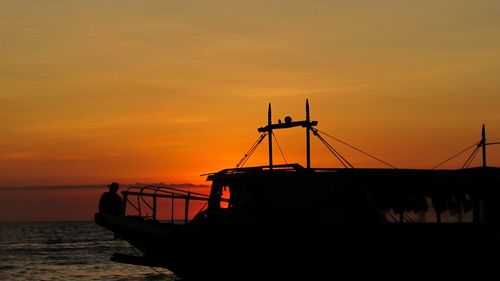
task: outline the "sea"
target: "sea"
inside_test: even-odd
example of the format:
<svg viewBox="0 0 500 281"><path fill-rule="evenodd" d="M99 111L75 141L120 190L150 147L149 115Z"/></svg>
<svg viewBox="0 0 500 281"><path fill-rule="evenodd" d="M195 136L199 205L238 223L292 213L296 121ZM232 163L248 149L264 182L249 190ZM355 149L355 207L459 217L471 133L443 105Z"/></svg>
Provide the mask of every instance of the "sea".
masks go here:
<svg viewBox="0 0 500 281"><path fill-rule="evenodd" d="M173 273L165 269L122 264L111 261L110 256L116 252L133 255L139 255L139 253L125 241L114 238L112 232L97 225L93 222L21 222L17 223L0 223L0 280L35 280L39 281L50 280L63 280L67 281L78 280L142 281L165 281L180 280Z"/></svg>

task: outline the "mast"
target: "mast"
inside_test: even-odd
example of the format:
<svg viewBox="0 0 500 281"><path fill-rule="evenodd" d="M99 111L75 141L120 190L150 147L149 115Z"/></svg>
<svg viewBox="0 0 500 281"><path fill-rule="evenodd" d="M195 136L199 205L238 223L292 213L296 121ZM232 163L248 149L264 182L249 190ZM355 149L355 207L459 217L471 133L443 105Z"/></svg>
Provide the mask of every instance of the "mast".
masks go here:
<svg viewBox="0 0 500 281"><path fill-rule="evenodd" d="M269 127L268 133L269 151L269 168L272 169L273 163L272 143L272 127L271 129L272 122L271 107L271 103L269 103L268 110L268 129Z"/></svg>
<svg viewBox="0 0 500 281"><path fill-rule="evenodd" d="M272 171L273 167L272 141L273 135L273 130L282 129L286 129L296 127L302 127L307 129L306 136L307 168L310 168L310 132L312 128L318 124L318 121L310 121L309 106L308 100L306 100L306 120L300 121L292 121L292 119L289 115L285 117L285 121L283 124L280 119L277 124L272 124L271 103L269 103L268 110L268 121L266 126L257 129L258 132L266 132L269 139L269 167Z"/></svg>
<svg viewBox="0 0 500 281"><path fill-rule="evenodd" d="M306 100L306 125L307 123L306 130L306 154L307 164L307 168L310 168L310 130L311 126L310 122L310 118L309 103L307 98Z"/></svg>
<svg viewBox="0 0 500 281"><path fill-rule="evenodd" d="M486 141L485 130L485 126L483 123L482 128L482 137L481 141L482 151L482 163L483 167L486 167Z"/></svg>

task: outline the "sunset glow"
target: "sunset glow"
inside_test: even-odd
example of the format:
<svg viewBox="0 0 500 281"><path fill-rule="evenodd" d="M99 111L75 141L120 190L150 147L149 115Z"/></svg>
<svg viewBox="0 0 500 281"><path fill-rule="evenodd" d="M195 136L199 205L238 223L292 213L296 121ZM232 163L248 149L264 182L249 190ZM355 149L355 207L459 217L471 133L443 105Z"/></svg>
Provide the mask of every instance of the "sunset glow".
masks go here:
<svg viewBox="0 0 500 281"><path fill-rule="evenodd" d="M481 125L486 124L487 140L500 141L500 17L499 1L314 1L70 1L0 0L0 131L0 187L23 187L27 186L151 182L207 184L202 174L234 166L258 137L257 128L266 124L268 102L273 104L273 122L290 115L295 120L303 120L305 100L309 98L312 119L319 121L318 128L401 168L430 168L480 139ZM275 132L288 162L305 164L304 130ZM312 139L312 167L341 167L317 139ZM357 167L385 167L379 163L332 140L331 144ZM9 217L38 220L59 218L57 211L45 209L36 216L9 214L9 209L2 205L0 211ZM246 166L267 164L267 147L262 145ZM488 147L488 165L500 167L500 145ZM90 207L100 190L94 199L73 191L64 193L68 201L83 196ZM441 168L460 168L468 155L464 155ZM67 215L64 219L91 219L92 213L87 216ZM36 193L22 194L23 200L35 200ZM10 191L0 191L0 199L12 198ZM275 151L275 163L285 163L279 152ZM479 156L472 165L480 165Z"/></svg>

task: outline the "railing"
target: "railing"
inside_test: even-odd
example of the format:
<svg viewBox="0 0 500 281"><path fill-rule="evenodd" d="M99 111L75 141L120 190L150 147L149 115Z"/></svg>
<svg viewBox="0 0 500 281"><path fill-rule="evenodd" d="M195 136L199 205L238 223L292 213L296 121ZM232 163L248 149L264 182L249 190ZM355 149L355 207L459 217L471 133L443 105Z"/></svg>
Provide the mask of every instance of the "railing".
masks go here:
<svg viewBox="0 0 500 281"><path fill-rule="evenodd" d="M130 186L127 190L122 192L124 209L123 213L125 216L128 205L132 206L137 212L139 217L146 219L150 219L154 221L158 221L158 199L163 198L170 199L170 204L171 208L170 213L170 220L172 224L176 220L175 211L175 201L183 201L184 207L184 213L183 217L184 223L188 223L189 219L189 213L190 201L205 201L205 204L197 211L199 212L206 208L209 198L209 196L205 194L164 186L160 186L146 185L144 186ZM133 202L130 197L135 196L137 202ZM143 205L147 209L143 211ZM152 215L148 215L148 211L150 211ZM146 198L150 198L149 202Z"/></svg>

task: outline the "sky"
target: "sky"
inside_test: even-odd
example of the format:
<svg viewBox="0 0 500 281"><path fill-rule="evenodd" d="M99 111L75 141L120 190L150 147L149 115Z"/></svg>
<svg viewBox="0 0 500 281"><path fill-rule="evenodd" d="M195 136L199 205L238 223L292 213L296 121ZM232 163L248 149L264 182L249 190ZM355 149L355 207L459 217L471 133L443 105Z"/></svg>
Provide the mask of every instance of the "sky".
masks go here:
<svg viewBox="0 0 500 281"><path fill-rule="evenodd" d="M114 181L122 183L155 182L207 184L202 174L234 166L258 137L256 129L266 123L268 103L272 103L274 123L288 115L295 120L303 120L305 99L309 98L312 120L319 120L319 129L368 152L400 168L430 168L479 140L482 123L487 125L487 140L500 142L500 2L447 0L417 1L309 1L305 0L269 1L127 1L74 1L0 0L0 184L0 188L105 184ZM301 129L275 132L288 163L297 162L305 165L304 133ZM385 167L380 164L332 140L332 145L356 167ZM315 138L312 143L312 167L341 167ZM267 164L266 146L261 146L246 165ZM488 165L500 166L500 146L489 146ZM468 155L462 155L441 168L460 168ZM57 190L62 197L77 200L77 189ZM39 212L37 219L55 219L59 210ZM10 209L0 207L11 219L30 220L30 215L18 216ZM50 202L59 200L41 192L37 197ZM0 199L14 198L10 190L0 192ZM87 196L85 206L96 206L92 196ZM280 154L275 152L275 163L285 163Z"/></svg>

